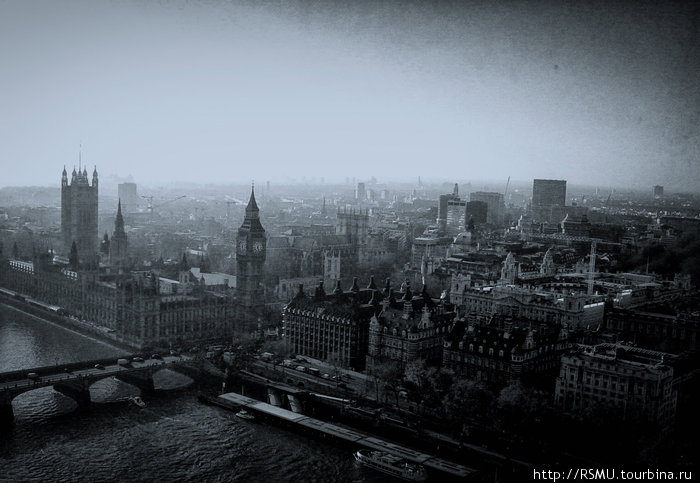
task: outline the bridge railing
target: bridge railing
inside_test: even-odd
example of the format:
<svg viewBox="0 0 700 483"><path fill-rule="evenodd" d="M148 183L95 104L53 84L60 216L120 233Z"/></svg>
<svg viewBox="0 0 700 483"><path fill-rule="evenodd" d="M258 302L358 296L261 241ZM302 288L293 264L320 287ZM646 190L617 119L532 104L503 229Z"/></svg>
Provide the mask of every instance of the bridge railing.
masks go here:
<svg viewBox="0 0 700 483"><path fill-rule="evenodd" d="M28 373L36 373L39 377L53 375L63 372L65 368L71 371L75 370L92 368L95 364L116 364L119 358L125 358L130 360L137 354L127 354L114 357L68 363L57 364L34 368L30 368L0 373L0 382L8 382L19 379L25 379Z"/></svg>

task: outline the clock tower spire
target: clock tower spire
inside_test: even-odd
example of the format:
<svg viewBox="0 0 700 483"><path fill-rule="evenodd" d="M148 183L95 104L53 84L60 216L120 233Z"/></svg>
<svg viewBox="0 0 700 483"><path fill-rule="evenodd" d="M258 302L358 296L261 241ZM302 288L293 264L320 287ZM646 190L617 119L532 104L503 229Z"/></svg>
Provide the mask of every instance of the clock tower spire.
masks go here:
<svg viewBox="0 0 700 483"><path fill-rule="evenodd" d="M242 224L238 230L236 249L237 270L236 287L237 303L243 312L243 317L250 320L255 318L261 311L264 305L263 268L266 255L266 241L265 230L260 222L259 211L254 192L254 185L252 185L249 201L245 211L245 217Z"/></svg>

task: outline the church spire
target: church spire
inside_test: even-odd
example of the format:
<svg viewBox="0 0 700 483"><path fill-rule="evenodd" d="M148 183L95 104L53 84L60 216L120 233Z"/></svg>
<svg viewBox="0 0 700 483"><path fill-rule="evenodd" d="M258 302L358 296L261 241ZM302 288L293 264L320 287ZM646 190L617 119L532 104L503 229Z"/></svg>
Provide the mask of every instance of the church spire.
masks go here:
<svg viewBox="0 0 700 483"><path fill-rule="evenodd" d="M124 231L124 222L121 207L121 201L119 198L118 205L118 209L115 221L115 232L120 231Z"/></svg>

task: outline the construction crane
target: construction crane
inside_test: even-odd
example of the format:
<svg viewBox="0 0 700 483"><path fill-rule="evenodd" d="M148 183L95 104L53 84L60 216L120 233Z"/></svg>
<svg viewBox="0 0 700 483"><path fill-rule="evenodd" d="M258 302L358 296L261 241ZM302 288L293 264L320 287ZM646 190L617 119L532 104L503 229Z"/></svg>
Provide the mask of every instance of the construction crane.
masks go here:
<svg viewBox="0 0 700 483"><path fill-rule="evenodd" d="M164 205L187 197L187 195L184 195L165 201L164 202L154 206L153 203L153 196L146 196L142 195L141 197L148 200L148 204L147 209L150 215L150 221L153 222L153 212L154 208L163 206Z"/></svg>

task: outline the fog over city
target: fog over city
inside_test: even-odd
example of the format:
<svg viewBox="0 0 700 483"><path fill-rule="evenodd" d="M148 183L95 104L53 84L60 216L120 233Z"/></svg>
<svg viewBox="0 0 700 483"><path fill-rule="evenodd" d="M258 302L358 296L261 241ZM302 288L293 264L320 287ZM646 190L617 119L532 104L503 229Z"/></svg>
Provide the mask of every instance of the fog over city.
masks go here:
<svg viewBox="0 0 700 483"><path fill-rule="evenodd" d="M137 182L154 185L177 181L205 183L236 183L254 179L288 182L314 178L334 182L348 177L408 180L423 179L512 179L553 178L594 185L645 188L661 183L668 190L695 190L700 179L698 8L688 3L648 2L437 2L318 2L301 0L289 2L3 2L0 6L0 57L4 69L0 84L0 157L5 168L0 186L58 186L60 169L79 164L98 167L101 177L133 175Z"/></svg>
<svg viewBox="0 0 700 483"><path fill-rule="evenodd" d="M633 1L205 0L0 0L0 481L362 482L411 481L513 482L556 480L692 480L700 421L700 74L700 2Z"/></svg>

